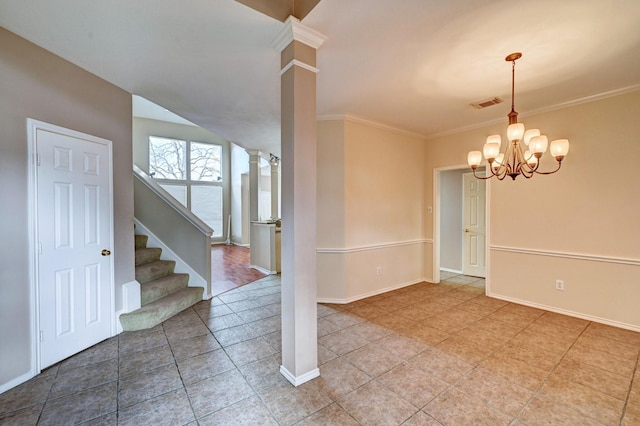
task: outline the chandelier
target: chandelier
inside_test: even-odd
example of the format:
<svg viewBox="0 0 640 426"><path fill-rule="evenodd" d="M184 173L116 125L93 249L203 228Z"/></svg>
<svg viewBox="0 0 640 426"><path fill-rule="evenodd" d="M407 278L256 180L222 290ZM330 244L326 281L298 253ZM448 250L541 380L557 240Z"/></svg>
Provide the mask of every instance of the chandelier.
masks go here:
<svg viewBox="0 0 640 426"><path fill-rule="evenodd" d="M548 137L541 134L539 129L530 129L525 131L524 124L517 121L518 114L514 108L514 99L515 61L523 56L519 51L506 56L505 61L512 62L512 81L511 110L508 115L509 123L507 130L507 141L505 151L500 153L501 143L501 135L488 136L482 152L478 151L472 151L468 153L468 164L472 169L475 177L479 179L488 179L496 176L500 181L509 175L514 181L517 176L521 175L528 179L535 174L541 174L545 175L555 173L560 169L562 161L569 151L569 142L566 138L552 141L549 147L550 153L557 161L557 169L550 171L538 171L540 159L547 149L548 145ZM482 160L483 155L489 164L487 177L477 176L476 171Z"/></svg>

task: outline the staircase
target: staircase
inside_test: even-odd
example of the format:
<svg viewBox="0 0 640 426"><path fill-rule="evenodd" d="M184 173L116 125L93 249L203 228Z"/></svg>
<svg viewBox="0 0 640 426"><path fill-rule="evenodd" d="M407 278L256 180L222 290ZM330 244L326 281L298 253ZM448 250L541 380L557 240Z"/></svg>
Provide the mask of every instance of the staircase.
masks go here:
<svg viewBox="0 0 640 426"><path fill-rule="evenodd" d="M124 331L134 331L153 327L185 309L202 300L203 287L188 287L189 274L174 273L175 261L160 260L162 249L158 248L147 248L148 237L144 235L135 235L135 278L141 285L141 308L131 312L120 315L120 321Z"/></svg>

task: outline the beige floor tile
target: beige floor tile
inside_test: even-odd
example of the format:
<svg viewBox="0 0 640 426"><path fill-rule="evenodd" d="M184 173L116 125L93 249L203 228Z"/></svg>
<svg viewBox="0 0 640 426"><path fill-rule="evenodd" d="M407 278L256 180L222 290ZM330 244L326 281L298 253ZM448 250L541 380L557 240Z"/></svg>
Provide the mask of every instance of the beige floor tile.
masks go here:
<svg viewBox="0 0 640 426"><path fill-rule="evenodd" d="M424 309L419 304L405 307L393 312L393 314L402 316L403 317L416 322L420 322L426 320L436 314Z"/></svg>
<svg viewBox="0 0 640 426"><path fill-rule="evenodd" d="M532 391L537 390L549 373L547 371L531 364L510 357L503 354L498 353L485 360L480 366L492 373L496 374L513 383Z"/></svg>
<svg viewBox="0 0 640 426"><path fill-rule="evenodd" d="M591 322L585 331L585 334L590 335L592 334L620 341L625 343L629 343L637 346L640 345L640 333L599 323Z"/></svg>
<svg viewBox="0 0 640 426"><path fill-rule="evenodd" d="M277 426L278 424L258 397L251 396L216 412L198 419L198 426L229 425L263 425L268 426L270 425Z"/></svg>
<svg viewBox="0 0 640 426"><path fill-rule="evenodd" d="M399 333L393 333L378 341L376 343L379 347L391 354L403 360L409 360L421 353L431 348L432 346L419 339Z"/></svg>
<svg viewBox="0 0 640 426"><path fill-rule="evenodd" d="M400 396L418 408L422 408L451 385L427 372L410 364L403 364L384 374L377 379L377 381Z"/></svg>
<svg viewBox="0 0 640 426"><path fill-rule="evenodd" d="M514 418L516 417L532 396L532 391L526 389L516 385L497 375L493 374L482 368L477 368L472 371L461 379L455 385L456 388L483 401L487 405L509 415Z"/></svg>
<svg viewBox="0 0 640 426"><path fill-rule="evenodd" d="M519 419L525 424L529 426L566 425L595 426L602 426L602 423L596 421L583 415L578 411L563 404L556 403L544 398L535 396L523 411Z"/></svg>
<svg viewBox="0 0 640 426"><path fill-rule="evenodd" d="M276 352L266 340L260 337L254 339L245 341L234 345L228 346L224 349L227 355L236 366L243 365L266 357L275 354Z"/></svg>
<svg viewBox="0 0 640 426"><path fill-rule="evenodd" d="M125 377L132 374L135 374L161 367L168 364L174 364L175 360L169 344L166 344L161 346L154 348L129 353L125 356L120 357L119 371L120 377Z"/></svg>
<svg viewBox="0 0 640 426"><path fill-rule="evenodd" d="M372 319L381 315L387 314L388 312L378 307L372 305L368 304L361 304L350 309L349 311L350 313L361 317L365 319Z"/></svg>
<svg viewBox="0 0 640 426"><path fill-rule="evenodd" d="M371 377L376 377L390 370L404 361L402 359L396 356L391 353L383 347L381 347L375 342L363 347L345 356L344 359Z"/></svg>
<svg viewBox="0 0 640 426"><path fill-rule="evenodd" d="M52 399L58 398L81 391L111 382L116 382L118 375L118 364L117 359L111 359L102 362L59 372L53 385L50 392L49 398Z"/></svg>
<svg viewBox="0 0 640 426"><path fill-rule="evenodd" d="M67 359L60 363L60 371L66 371L66 370L102 362L117 358L118 350L118 337L116 336L95 345Z"/></svg>
<svg viewBox="0 0 640 426"><path fill-rule="evenodd" d="M579 337L575 344L575 348L590 348L609 353L619 357L628 359L632 361L638 359L638 354L640 350L640 345L636 345L618 340L594 334L586 334Z"/></svg>
<svg viewBox="0 0 640 426"><path fill-rule="evenodd" d="M289 383L280 372L281 359L280 355L273 355L252 363L240 366L239 365L239 370L247 382L256 392L261 393L275 386L289 385Z"/></svg>
<svg viewBox="0 0 640 426"><path fill-rule="evenodd" d="M296 425L300 426L357 426L358 422L345 411L338 404L333 403L301 421L301 422Z"/></svg>
<svg viewBox="0 0 640 426"><path fill-rule="evenodd" d="M566 380L558 376L551 376L544 384L540 391L540 395L557 402L571 407L578 411L583 415L605 424L614 424L619 422L622 412L624 406L624 402L581 384Z"/></svg>
<svg viewBox="0 0 640 426"><path fill-rule="evenodd" d="M552 312L546 312L536 320L536 322L549 323L555 324L581 332L586 328L589 323L589 321L582 319L556 313Z"/></svg>
<svg viewBox="0 0 640 426"><path fill-rule="evenodd" d="M485 317L495 312L499 308L492 306L487 306L480 304L474 302L475 298L470 300L466 301L458 306L459 309L478 315L482 317Z"/></svg>
<svg viewBox="0 0 640 426"><path fill-rule="evenodd" d="M505 313L510 313L514 314L534 320L543 315L546 312L543 310L514 303L510 303L501 309L501 311Z"/></svg>
<svg viewBox="0 0 640 426"><path fill-rule="evenodd" d="M479 295L481 296L476 297L470 301L470 303L479 304L483 306L488 307L494 308L497 310L509 304L509 302L483 295Z"/></svg>
<svg viewBox="0 0 640 426"><path fill-rule="evenodd" d="M244 324L244 322L238 315L234 313L229 313L231 314L217 316L207 319L206 323L211 332L215 332Z"/></svg>
<svg viewBox="0 0 640 426"><path fill-rule="evenodd" d="M229 346L244 341L259 337L259 335L256 330L246 325L241 325L232 327L217 331L213 332L214 336L223 347Z"/></svg>
<svg viewBox="0 0 640 426"><path fill-rule="evenodd" d="M566 353L575 341L574 337L563 336L559 334L555 336L530 330L527 327L523 332L514 337L511 341L514 345L522 345L531 349L532 350L539 350L554 353L558 355L562 355Z"/></svg>
<svg viewBox="0 0 640 426"><path fill-rule="evenodd" d="M635 405L633 406L627 406L622 420L620 424L623 426L633 426L640 425L640 406Z"/></svg>
<svg viewBox="0 0 640 426"><path fill-rule="evenodd" d="M437 345L437 348L443 351L455 356L472 365L477 365L492 354L496 349L476 343L454 335Z"/></svg>
<svg viewBox="0 0 640 426"><path fill-rule="evenodd" d="M533 322L534 318L530 318L525 316L521 316L504 309L510 305L508 305L498 310L486 317L504 322L516 327L523 329Z"/></svg>
<svg viewBox="0 0 640 426"><path fill-rule="evenodd" d="M575 346L567 353L566 358L577 362L583 364L591 365L619 375L630 378L633 376L636 363L634 361L609 353L586 347Z"/></svg>
<svg viewBox="0 0 640 426"><path fill-rule="evenodd" d="M234 369L198 382L192 385L187 385L186 388L193 410L197 418L203 417L208 414L219 410L251 396L255 396L255 393L238 370Z"/></svg>
<svg viewBox="0 0 640 426"><path fill-rule="evenodd" d="M330 334L342 330L339 326L334 323L327 320L325 316L317 319L317 337L323 337Z"/></svg>
<svg viewBox="0 0 640 426"><path fill-rule="evenodd" d="M343 355L353 351L369 343L366 339L351 328L347 328L323 337L319 338L318 342L333 352L339 355Z"/></svg>
<svg viewBox="0 0 640 426"><path fill-rule="evenodd" d="M281 386L274 387L262 393L262 400L268 409L280 425L291 425L328 406L334 401L325 393L321 381L313 380L302 385L295 387L289 384Z"/></svg>
<svg viewBox="0 0 640 426"><path fill-rule="evenodd" d="M349 312L340 312L332 314L323 317L323 319L332 323L336 325L338 329L342 329L353 326L366 320L365 319Z"/></svg>
<svg viewBox="0 0 640 426"><path fill-rule="evenodd" d="M235 366L223 350L221 349L193 357L184 359L177 362L178 368L184 384L187 385L206 379L233 369Z"/></svg>
<svg viewBox="0 0 640 426"><path fill-rule="evenodd" d="M342 358L338 358L328 362L320 367L321 376L316 380L323 384L323 388L332 399L335 400L345 395L372 380L372 378L356 367Z"/></svg>
<svg viewBox="0 0 640 426"><path fill-rule="evenodd" d="M362 425L398 425L402 423L417 412L417 408L391 391L386 388L376 381L372 381L350 393L338 401L339 405Z"/></svg>
<svg viewBox="0 0 640 426"><path fill-rule="evenodd" d="M118 392L118 407L121 409L144 401L174 390L183 389L183 384L175 364L171 364L166 366L138 374L131 375L124 378L119 381Z"/></svg>
<svg viewBox="0 0 640 426"><path fill-rule="evenodd" d="M206 334L204 335L194 337L180 341L178 344L172 344L171 349L175 360L179 360L203 354L221 348L220 344L217 341L211 334ZM121 370L122 368L122 362L121 364Z"/></svg>
<svg viewBox="0 0 640 426"><path fill-rule="evenodd" d="M117 383L115 381L80 392L69 395L47 402L43 410L38 425L60 425L62 418L66 424L72 424L84 422L104 415L116 411L117 407L116 395Z"/></svg>
<svg viewBox="0 0 640 426"><path fill-rule="evenodd" d="M541 349L537 346L526 341L514 342L513 341L506 344L506 345L495 352L495 355L507 358L518 360L550 373L558 364L562 358L563 354L554 353Z"/></svg>
<svg viewBox="0 0 640 426"><path fill-rule="evenodd" d="M42 404L46 401L54 382L56 376L48 375L46 376L38 376L1 394L0 395L0 413L6 413L11 412L38 404Z"/></svg>
<svg viewBox="0 0 640 426"><path fill-rule="evenodd" d="M415 414L404 423L403 422L403 426L440 426L443 425L432 417L421 411L419 412Z"/></svg>
<svg viewBox="0 0 640 426"><path fill-rule="evenodd" d="M580 363L570 359L564 359L550 377L556 376L568 381L572 381L586 386L622 401L626 399L629 391L630 379L593 366Z"/></svg>
<svg viewBox="0 0 640 426"><path fill-rule="evenodd" d="M351 331L355 332L366 339L367 341L372 342L378 341L394 333L393 330L368 321L366 321L350 327Z"/></svg>
<svg viewBox="0 0 640 426"><path fill-rule="evenodd" d="M481 400L455 389L449 389L426 406L423 411L442 423L449 425L484 425L488 426L509 425L513 418L485 405Z"/></svg>
<svg viewBox="0 0 640 426"><path fill-rule="evenodd" d="M138 426L143 424L170 425L186 424L195 419L192 411L184 387L129 407L119 410L118 425L127 426Z"/></svg>
<svg viewBox="0 0 640 426"><path fill-rule="evenodd" d="M425 325L421 325L416 327L410 327L406 329L398 331L398 335L399 334L417 339L429 345L434 346L438 344L450 336L450 333L445 330L442 330Z"/></svg>
<svg viewBox="0 0 640 426"><path fill-rule="evenodd" d="M420 369L450 384L452 384L471 370L473 366L452 355L446 353L436 348L434 348L424 352L412 359L409 363L416 368Z"/></svg>
<svg viewBox="0 0 640 426"><path fill-rule="evenodd" d="M10 411L0 410L0 425L36 425L45 404L39 403L28 407Z"/></svg>
<svg viewBox="0 0 640 426"><path fill-rule="evenodd" d="M262 319L246 324L250 327L255 331L257 335L262 336L275 332L281 332L281 317L278 313L278 315Z"/></svg>
<svg viewBox="0 0 640 426"><path fill-rule="evenodd" d="M330 361L338 357L339 356L321 344L319 343L317 348L318 354L318 365L321 366Z"/></svg>
<svg viewBox="0 0 640 426"><path fill-rule="evenodd" d="M166 345L168 342L162 326L160 325L151 330L145 330L133 332L123 332L119 337L119 350L121 355L137 351L155 348ZM147 333L142 333L142 331L147 331Z"/></svg>
<svg viewBox="0 0 640 426"><path fill-rule="evenodd" d="M524 327L519 327L503 321L493 318L489 316L481 319L470 327L472 329L482 329L504 338L511 338L515 336L522 331Z"/></svg>
<svg viewBox="0 0 640 426"><path fill-rule="evenodd" d="M525 331L530 332L544 334L554 339L559 339L565 342L574 343L581 333L581 330L566 327L556 324L547 322L543 322L536 320L527 327Z"/></svg>

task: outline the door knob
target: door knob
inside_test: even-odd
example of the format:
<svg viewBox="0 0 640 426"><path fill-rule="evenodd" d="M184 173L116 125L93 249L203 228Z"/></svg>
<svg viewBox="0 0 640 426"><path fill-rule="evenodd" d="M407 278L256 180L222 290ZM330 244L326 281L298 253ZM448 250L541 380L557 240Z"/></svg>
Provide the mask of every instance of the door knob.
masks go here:
<svg viewBox="0 0 640 426"><path fill-rule="evenodd" d="M465 229L464 230L465 233L469 233L471 231L467 228Z"/></svg>
<svg viewBox="0 0 640 426"><path fill-rule="evenodd" d="M104 256L109 256L111 254L110 250L106 249L104 249L101 251L101 255Z"/></svg>

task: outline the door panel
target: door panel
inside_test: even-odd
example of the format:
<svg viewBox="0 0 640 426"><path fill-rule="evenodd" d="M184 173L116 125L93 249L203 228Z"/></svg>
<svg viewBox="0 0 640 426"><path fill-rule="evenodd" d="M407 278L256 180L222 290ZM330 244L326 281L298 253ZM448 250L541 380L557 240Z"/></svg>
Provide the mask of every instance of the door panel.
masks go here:
<svg viewBox="0 0 640 426"><path fill-rule="evenodd" d="M36 180L37 197L37 235L39 251L37 270L39 313L40 349L40 367L44 368L80 351L111 336L111 326L113 309L112 257L101 255L102 249L111 249L112 234L111 169L111 149L109 143L93 137L62 129L37 128L36 133L36 149L38 160Z"/></svg>
<svg viewBox="0 0 640 426"><path fill-rule="evenodd" d="M463 256L463 273L466 275L485 277L486 273L485 248L485 180L480 180L475 178L472 173L465 173L463 176L463 182L464 188L463 192L464 224L463 235L464 233Z"/></svg>

